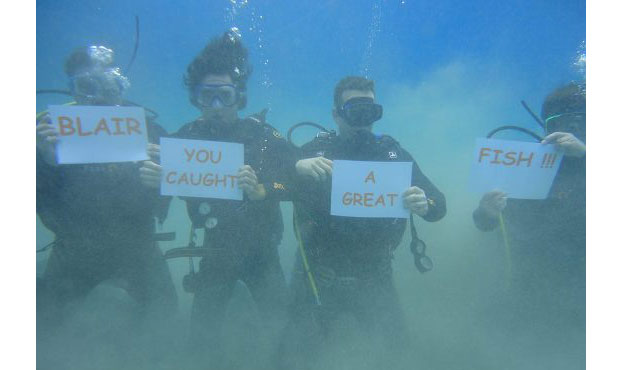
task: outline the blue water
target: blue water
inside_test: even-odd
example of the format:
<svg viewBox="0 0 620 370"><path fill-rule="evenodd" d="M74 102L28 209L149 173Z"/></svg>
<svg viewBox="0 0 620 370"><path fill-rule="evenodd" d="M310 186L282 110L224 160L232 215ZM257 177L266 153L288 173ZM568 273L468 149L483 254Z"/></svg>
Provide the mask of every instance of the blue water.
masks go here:
<svg viewBox="0 0 620 370"><path fill-rule="evenodd" d="M376 80L377 99L384 107L384 117L374 129L395 136L416 159L425 173L447 195L448 215L437 224L419 223L418 230L432 250L436 270L422 277L415 271L408 251L401 246L395 261L396 283L411 326L419 336L419 362L411 368L429 369L572 368L577 363L568 356L508 358L492 333L482 330L477 324L491 297L503 288L503 255L497 235L482 234L474 228L470 216L480 197L466 188L473 141L501 124L517 124L536 131L539 127L521 107L520 100L526 100L537 113L546 94L566 82L585 78L573 65L580 44L585 40L585 1L557 1L517 0L513 1L311 0L282 1L270 0L97 1L37 0L37 88L67 88L62 66L67 55L78 46L101 44L114 48L119 66L126 67L134 46L134 15L140 18L140 47L129 76L132 86L125 97L158 111L160 124L172 133L199 114L189 102L182 80L186 67L211 38L234 26L239 28L254 69L249 81L248 104L243 115L270 108L268 121L283 132L294 123L307 119L335 129L331 116L333 85L344 75L360 74ZM79 368L120 368L122 362L102 350L87 358L65 356L63 362ZM163 244L163 249L183 243L189 226L182 204L175 200L164 230L177 231L178 243ZM191 297L180 289L180 279L187 270L187 261L174 261L170 264L181 299L180 338L187 322ZM296 247L288 218L281 253L285 272L289 273ZM67 96L38 95L36 111L44 110L48 104L67 102ZM37 243L40 248L52 237L38 222ZM299 133L295 140L302 142L312 134L310 130ZM44 256L38 256L38 273L44 266ZM282 204L286 216L290 216L290 204ZM239 292L238 300L243 303L245 295Z"/></svg>
<svg viewBox="0 0 620 370"><path fill-rule="evenodd" d="M333 85L343 75L364 72L376 80L379 98L384 96L394 83L415 86L425 81L435 71L453 63L466 63L466 70L462 72L474 91L497 81L512 86L513 101L524 98L537 107L545 94L558 85L575 77L570 64L579 44L585 37L585 1L518 1L508 2L486 1L310 1L247 1L245 7L226 0L212 1L48 1L38 0L37 5L37 88L66 86L61 64L69 52L77 46L98 43L114 48L121 66L126 65L133 49L134 15L139 15L141 29L140 50L130 75L133 86L126 97L157 109L166 128L172 130L195 115L181 81L182 74L191 60L211 37L232 26L238 27L249 50L254 70L250 83L248 112L270 105L273 110L272 121L282 129L301 118L329 122L329 104ZM517 107L494 119L507 119L521 108ZM301 117L284 114L293 106ZM48 102L41 98L37 102L37 109L44 108Z"/></svg>

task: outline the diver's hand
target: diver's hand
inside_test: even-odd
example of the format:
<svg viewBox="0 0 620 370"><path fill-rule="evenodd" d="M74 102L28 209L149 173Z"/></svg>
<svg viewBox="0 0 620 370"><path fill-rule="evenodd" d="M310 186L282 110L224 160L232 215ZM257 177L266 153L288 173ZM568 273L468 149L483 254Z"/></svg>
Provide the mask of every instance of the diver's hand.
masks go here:
<svg viewBox="0 0 620 370"><path fill-rule="evenodd" d="M255 172L250 165L244 165L239 169L238 174L238 185L247 195L250 200L264 200L266 196L266 191L263 185L258 183L258 179Z"/></svg>
<svg viewBox="0 0 620 370"><path fill-rule="evenodd" d="M572 134L564 132L555 132L543 138L542 144L555 144L555 147L569 157L576 157L580 158L586 155L586 145Z"/></svg>
<svg viewBox="0 0 620 370"><path fill-rule="evenodd" d="M507 205L507 193L503 192L499 190L494 190L484 194L480 201L479 205L479 209L483 212L488 216L492 218L498 218L500 214Z"/></svg>
<svg viewBox="0 0 620 370"><path fill-rule="evenodd" d="M297 161L296 166L295 164L296 172L300 175L304 175L309 176L313 178L318 181L325 181L328 175L331 176L332 174L332 170L333 162L323 156L319 157L309 158Z"/></svg>
<svg viewBox="0 0 620 370"><path fill-rule="evenodd" d="M46 163L53 166L57 166L56 153L56 145L58 141L58 134L54 126L50 125L51 121L48 114L43 119L39 120L36 127L36 147Z"/></svg>
<svg viewBox="0 0 620 370"><path fill-rule="evenodd" d="M403 197L404 207L411 212L420 216L425 216L428 212L428 200L426 196L424 191L420 188L416 186L412 186L405 191L402 196Z"/></svg>
<svg viewBox="0 0 620 370"><path fill-rule="evenodd" d="M147 146L147 155L152 159L150 160L155 161L159 162L160 158L160 146L156 144L148 143Z"/></svg>
<svg viewBox="0 0 620 370"><path fill-rule="evenodd" d="M162 167L158 164L152 161L144 161L141 168L139 169L140 177L142 184L150 188L156 189L160 187L162 175Z"/></svg>

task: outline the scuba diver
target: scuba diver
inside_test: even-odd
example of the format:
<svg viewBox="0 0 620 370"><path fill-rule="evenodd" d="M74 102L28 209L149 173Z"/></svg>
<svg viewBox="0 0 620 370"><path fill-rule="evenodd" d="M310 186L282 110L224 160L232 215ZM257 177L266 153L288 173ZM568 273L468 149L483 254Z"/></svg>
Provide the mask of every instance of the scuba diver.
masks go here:
<svg viewBox="0 0 620 370"><path fill-rule="evenodd" d="M291 285L293 300L289 321L281 341L279 368L312 368L320 344L333 328L338 316L344 313L352 314L369 339L376 340L381 349L397 356L392 360L398 360L409 348L409 335L393 281L391 261L406 229L406 219L345 217L330 215L332 160L384 161L413 162L411 186L402 192L404 206L410 212L430 222L439 221L446 213L445 197L422 172L410 154L392 136L373 134L373 126L382 116L382 106L375 102L374 82L363 77L349 76L340 80L335 87L332 114L340 132L319 131L316 138L300 147L300 160L296 162L296 189L293 193L294 207L294 224L299 246L299 251ZM391 368L395 365L383 363L377 368Z"/></svg>
<svg viewBox="0 0 620 370"><path fill-rule="evenodd" d="M541 144L552 145L565 154L547 198L542 200L512 199L500 189L484 194L473 214L474 224L482 231L501 229L510 264L510 295L505 303L507 316L502 318L508 323L511 336L515 337L521 332L528 342L537 337L534 342L542 348L541 340L548 339L547 348L556 348L564 353L572 353L585 366L585 319L586 195L586 101L585 86L572 82L553 91L545 98L542 108L542 120L530 112L544 128L545 134L544 138L533 135ZM568 348L569 338L578 338L574 347Z"/></svg>
<svg viewBox="0 0 620 370"><path fill-rule="evenodd" d="M169 200L142 184L139 169L142 164L136 162L59 165L56 159L56 146L59 140L58 133L48 114L43 112L37 115L36 136L36 175L37 213L44 225L55 234L50 253L43 276L37 279L37 328L43 330L54 328L67 316L69 303L82 299L101 282L111 279L121 281L128 294L138 303L141 317L160 319L169 317L177 311L177 296L167 264L156 242L155 217L161 224L167 215ZM100 105L115 106L126 105L121 96L129 86L129 80L114 63L114 52L105 46L90 46L76 49L67 58L64 69L69 80L70 92L77 105ZM155 144L166 131L158 124L147 118L149 146Z"/></svg>
<svg viewBox="0 0 620 370"><path fill-rule="evenodd" d="M224 357L222 326L227 308L237 281L241 281L247 286L261 317L262 332L266 337L275 336L284 322L286 299L286 284L279 257L278 247L282 238L283 224L279 201L288 197L288 182L294 171L294 159L293 152L278 131L265 122L266 111L240 119L238 114L247 104L246 85L251 72L247 52L234 28L211 40L189 65L183 80L189 91L191 103L201 111L201 117L183 126L171 137L185 139L208 140L240 143L244 145L244 165L239 169L237 182L244 193L244 200L183 197L191 223L190 247L172 249L166 253L167 258L190 257L190 273L182 280L185 290L194 294L190 331L190 344L198 361L212 368L222 368L227 361ZM157 164L147 161L144 166L150 170L151 186L159 186L163 169ZM200 258L199 271L195 273L192 258ZM204 231L204 240L197 240L202 231Z"/></svg>

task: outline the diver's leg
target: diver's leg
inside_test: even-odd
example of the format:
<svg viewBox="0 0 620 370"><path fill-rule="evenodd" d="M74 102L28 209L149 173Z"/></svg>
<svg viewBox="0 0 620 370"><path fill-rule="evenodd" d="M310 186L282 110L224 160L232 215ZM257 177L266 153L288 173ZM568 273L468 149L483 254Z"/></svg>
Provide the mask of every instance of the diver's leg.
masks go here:
<svg viewBox="0 0 620 370"><path fill-rule="evenodd" d="M360 289L355 300L356 304L354 311L362 327L369 334L369 338L377 339L377 357L381 363L376 365L385 368L407 368L407 354L411 353L412 342L400 301L393 282L393 278L390 272L364 284L364 288Z"/></svg>
<svg viewBox="0 0 620 370"><path fill-rule="evenodd" d="M177 295L168 266L156 242L149 242L144 245L132 245L131 248L140 248L134 255L135 259L130 257L123 261L123 267L119 276L126 279L128 284L127 292L133 298L142 306L147 316L151 316L156 320L163 320L175 314L177 307Z"/></svg>
<svg viewBox="0 0 620 370"><path fill-rule="evenodd" d="M287 288L276 245L269 247L259 247L254 250L261 250L260 254L252 255L245 258L244 267L241 271L241 279L247 286L255 302L259 312L260 336L254 339L261 349L260 353L274 354L280 334L286 322ZM272 364L266 368L273 368Z"/></svg>
<svg viewBox="0 0 620 370"><path fill-rule="evenodd" d="M149 363L158 363L174 360L176 352L178 353L182 335L176 315L177 305L177 294L166 262L156 242L149 241L140 245L136 244L125 246L136 249L122 260L118 276L127 282L126 288L127 292L139 305L136 320L132 323L137 326L136 334L138 340L137 344L142 346L143 360Z"/></svg>
<svg viewBox="0 0 620 370"><path fill-rule="evenodd" d="M278 370L293 369L299 370L312 369L318 359L321 343L324 339L331 321L320 309L309 282L298 252L289 291L293 298L288 309L287 322L280 337L278 349L274 361Z"/></svg>
<svg viewBox="0 0 620 370"><path fill-rule="evenodd" d="M237 278L237 274L233 266L224 263L219 264L214 261L205 261L210 257L206 257L201 260L200 269L195 277L197 281L192 308L189 341L190 351L197 362L208 364L209 368L217 368L224 362L224 349L222 345L222 327L227 307L233 292Z"/></svg>
<svg viewBox="0 0 620 370"><path fill-rule="evenodd" d="M42 278L37 281L37 330L43 332L56 328L63 322L67 315L66 308L67 304L83 298L98 284L103 281L109 271L108 261L97 253L97 248L88 242L76 240L58 240L52 249Z"/></svg>
<svg viewBox="0 0 620 370"><path fill-rule="evenodd" d="M284 324L286 314L287 296L287 291L285 277L280 262L277 246L274 246L259 255L247 258L241 273L242 279L248 288L257 306L265 328L270 334L275 335L280 331Z"/></svg>

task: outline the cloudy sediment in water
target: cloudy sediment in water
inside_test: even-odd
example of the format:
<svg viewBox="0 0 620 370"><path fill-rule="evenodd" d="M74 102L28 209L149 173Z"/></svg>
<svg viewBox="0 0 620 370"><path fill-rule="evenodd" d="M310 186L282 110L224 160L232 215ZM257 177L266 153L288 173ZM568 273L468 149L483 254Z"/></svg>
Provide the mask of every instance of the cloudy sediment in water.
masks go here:
<svg viewBox="0 0 620 370"><path fill-rule="evenodd" d="M415 158L423 171L447 197L448 213L441 221L431 224L416 218L418 232L435 264L434 271L421 275L415 268L407 231L393 261L395 282L413 339L409 356L396 365L407 369L585 369L585 333L577 332L564 343L546 343L544 347L531 348L529 337L514 337L493 323L507 310L500 298L509 291L504 245L499 232L483 233L476 229L471 218L481 196L468 190L468 179L475 139L502 125L515 124L542 133L537 124L520 105L524 99L538 114L545 96L559 86L585 77L585 1L546 4L533 0L513 4L484 1L466 2L406 1L303 1L287 2L239 1L194 1L154 4L150 1L37 2L37 89L64 89L67 84L62 67L67 55L78 46L105 45L113 49L121 68L130 60L134 45L134 13L140 16L140 46L129 77L132 84L125 97L159 112L158 122L170 133L198 116L181 81L187 66L209 40L234 26L248 49L253 71L248 84L248 106L241 113L246 116L268 107L267 121L283 133L296 122L313 121L335 130L331 115L333 87L342 76L359 74L375 80L377 102L383 105L384 114L373 131L392 135ZM180 281L188 271L187 258L168 260L179 299L178 315L165 322L136 323L136 305L122 288L123 282L109 281L96 288L85 300L71 305L71 316L57 333L37 337L37 367L43 369L201 369L207 365L194 362L186 350L192 296L184 291ZM244 284L238 283L226 316L224 341L230 369L267 368L276 338L256 337L261 328L257 310ZM350 317L343 316L317 356L316 369L380 369L373 344ZM159 243L162 251L187 244L190 224L183 202L175 198L161 231L176 231L176 241ZM297 245L292 228L292 203L283 201L284 236L279 249L284 272L290 281ZM65 103L70 98L60 95L37 95L37 112L46 109L48 105ZM37 217L37 248L43 247L54 238ZM295 133L296 144L309 140L316 131L304 127ZM37 253L37 276L44 272L48 254ZM505 133L503 139L531 140L517 133ZM147 324L154 335L143 334Z"/></svg>

